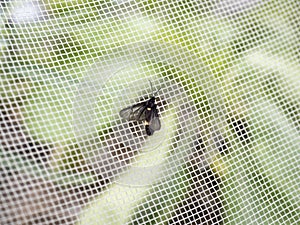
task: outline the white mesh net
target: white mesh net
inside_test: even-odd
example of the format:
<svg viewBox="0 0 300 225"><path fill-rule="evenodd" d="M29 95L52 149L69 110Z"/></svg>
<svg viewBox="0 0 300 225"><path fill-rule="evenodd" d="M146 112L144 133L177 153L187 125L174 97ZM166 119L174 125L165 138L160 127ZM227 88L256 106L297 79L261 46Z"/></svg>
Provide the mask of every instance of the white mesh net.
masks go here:
<svg viewBox="0 0 300 225"><path fill-rule="evenodd" d="M299 1L273 0L170 1L66 0L2 0L1 5L1 74L0 99L1 105L0 224L112 224L300 224L299 176L300 128L300 5Z"/></svg>

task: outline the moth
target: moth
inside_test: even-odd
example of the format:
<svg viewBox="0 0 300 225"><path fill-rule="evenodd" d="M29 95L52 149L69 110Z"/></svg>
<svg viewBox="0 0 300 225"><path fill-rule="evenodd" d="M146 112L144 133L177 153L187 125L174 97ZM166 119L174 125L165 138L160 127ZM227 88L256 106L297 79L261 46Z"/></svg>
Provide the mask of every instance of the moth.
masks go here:
<svg viewBox="0 0 300 225"><path fill-rule="evenodd" d="M149 99L143 102L135 104L129 107L122 109L119 113L120 116L125 119L129 121L140 121L144 122L146 134L149 136L153 135L155 131L159 131L161 127L161 123L159 117L157 105L156 101L156 97L155 97L160 89L158 89L156 93L151 95L150 99ZM152 89L152 84L149 80L151 87Z"/></svg>

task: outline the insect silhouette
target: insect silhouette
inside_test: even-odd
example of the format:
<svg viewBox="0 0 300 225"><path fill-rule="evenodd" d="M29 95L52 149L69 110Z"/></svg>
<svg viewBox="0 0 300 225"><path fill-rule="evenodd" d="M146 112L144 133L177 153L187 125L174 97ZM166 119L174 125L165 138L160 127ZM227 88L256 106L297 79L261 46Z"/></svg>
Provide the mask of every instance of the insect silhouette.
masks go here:
<svg viewBox="0 0 300 225"><path fill-rule="evenodd" d="M125 119L129 121L143 121L145 126L146 134L149 136L153 135L155 131L159 131L161 127L161 123L159 118L155 95L159 92L159 88L154 95L152 91L152 96L148 100L131 106L123 109L119 112L120 116ZM152 85L151 81L149 81L152 89Z"/></svg>

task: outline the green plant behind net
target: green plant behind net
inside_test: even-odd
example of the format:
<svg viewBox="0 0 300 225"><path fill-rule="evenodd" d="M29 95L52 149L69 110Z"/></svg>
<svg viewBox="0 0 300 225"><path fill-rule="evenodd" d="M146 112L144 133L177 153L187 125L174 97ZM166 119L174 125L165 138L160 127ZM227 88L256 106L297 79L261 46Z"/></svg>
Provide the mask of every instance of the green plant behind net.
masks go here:
<svg viewBox="0 0 300 225"><path fill-rule="evenodd" d="M296 1L271 0L233 1L191 1L69 0L11 0L0 2L1 37L0 68L0 157L0 224L101 224L105 225L144 224L300 224L299 216L300 90L300 41L299 28L300 4Z"/></svg>

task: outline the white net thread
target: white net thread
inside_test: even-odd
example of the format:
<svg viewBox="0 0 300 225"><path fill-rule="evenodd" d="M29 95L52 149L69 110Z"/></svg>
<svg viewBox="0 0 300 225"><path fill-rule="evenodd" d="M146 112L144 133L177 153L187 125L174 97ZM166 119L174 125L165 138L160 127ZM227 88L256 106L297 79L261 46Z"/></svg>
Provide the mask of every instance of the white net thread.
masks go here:
<svg viewBox="0 0 300 225"><path fill-rule="evenodd" d="M169 224L300 224L299 176L300 130L300 5L299 1L269 0L172 1L88 0L2 0L0 4L1 51L0 56L0 125L0 224L92 224L102 225Z"/></svg>

